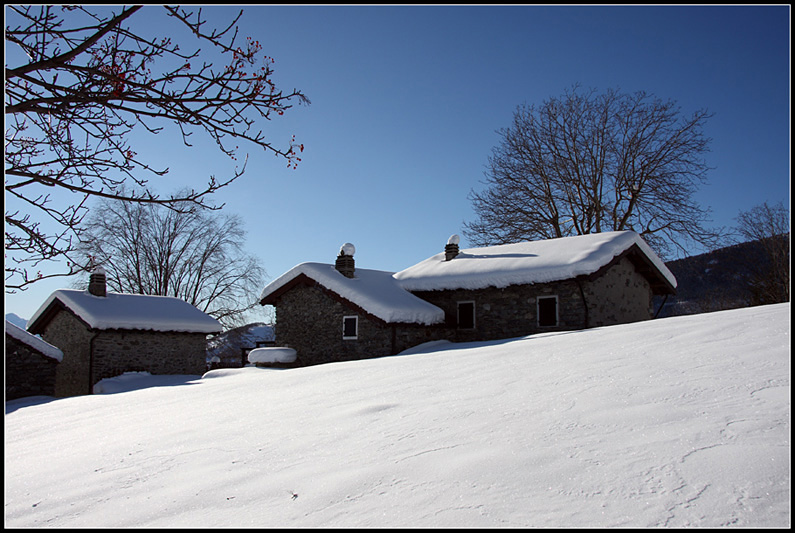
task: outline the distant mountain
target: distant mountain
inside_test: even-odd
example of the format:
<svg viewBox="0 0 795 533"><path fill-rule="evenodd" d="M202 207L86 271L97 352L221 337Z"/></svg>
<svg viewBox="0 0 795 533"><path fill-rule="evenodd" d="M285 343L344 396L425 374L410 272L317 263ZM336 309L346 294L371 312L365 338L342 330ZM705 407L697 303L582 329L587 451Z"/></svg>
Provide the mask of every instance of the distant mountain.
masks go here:
<svg viewBox="0 0 795 533"><path fill-rule="evenodd" d="M13 313L9 313L5 315L5 319L15 325L23 329L26 329L27 319L22 318L17 315Z"/></svg>
<svg viewBox="0 0 795 533"><path fill-rule="evenodd" d="M760 241L752 241L719 249L714 251L665 263L678 281L677 294L666 299L655 297L655 309L663 308L657 316L661 317L694 314L752 306L754 302L749 283L761 266L766 266L768 262L763 245Z"/></svg>

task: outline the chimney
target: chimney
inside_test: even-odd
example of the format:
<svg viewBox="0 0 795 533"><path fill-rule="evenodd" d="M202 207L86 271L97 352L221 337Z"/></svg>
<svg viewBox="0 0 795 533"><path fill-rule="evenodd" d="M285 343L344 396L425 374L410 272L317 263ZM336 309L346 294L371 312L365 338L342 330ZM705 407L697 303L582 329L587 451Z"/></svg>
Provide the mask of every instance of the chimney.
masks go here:
<svg viewBox="0 0 795 533"><path fill-rule="evenodd" d="M354 278L355 264L353 256L355 252L355 248L353 244L349 243L344 243L341 248L334 267L343 275L348 278Z"/></svg>
<svg viewBox="0 0 795 533"><path fill-rule="evenodd" d="M459 235L455 234L449 238L446 246L445 247L445 261L449 261L456 257L459 253L459 243L460 239Z"/></svg>
<svg viewBox="0 0 795 533"><path fill-rule="evenodd" d="M106 274L104 269L100 266L98 266L91 272L88 288L89 293L95 296L102 297L106 297Z"/></svg>

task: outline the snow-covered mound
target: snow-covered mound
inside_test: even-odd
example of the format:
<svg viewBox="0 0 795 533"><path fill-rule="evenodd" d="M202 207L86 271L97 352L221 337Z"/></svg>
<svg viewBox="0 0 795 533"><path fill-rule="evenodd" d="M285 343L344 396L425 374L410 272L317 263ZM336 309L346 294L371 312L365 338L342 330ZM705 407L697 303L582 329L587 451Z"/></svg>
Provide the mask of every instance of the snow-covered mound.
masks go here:
<svg viewBox="0 0 795 533"><path fill-rule="evenodd" d="M5 423L5 527L648 527L786 527L790 526L790 304L783 304L478 344L435 343L412 354L286 370L254 368L226 369L177 385L49 401L38 405L9 402Z"/></svg>
<svg viewBox="0 0 795 533"><path fill-rule="evenodd" d="M135 372L126 372L118 376L103 379L96 383L93 388L93 394L111 394L157 386L162 387L179 385L196 379L196 376L184 375L158 375L154 376L148 372L144 371L139 371Z"/></svg>
<svg viewBox="0 0 795 533"><path fill-rule="evenodd" d="M263 348L257 348L248 353L248 361L253 364L286 363L291 363L295 362L297 355L296 350L285 347L267 347Z"/></svg>

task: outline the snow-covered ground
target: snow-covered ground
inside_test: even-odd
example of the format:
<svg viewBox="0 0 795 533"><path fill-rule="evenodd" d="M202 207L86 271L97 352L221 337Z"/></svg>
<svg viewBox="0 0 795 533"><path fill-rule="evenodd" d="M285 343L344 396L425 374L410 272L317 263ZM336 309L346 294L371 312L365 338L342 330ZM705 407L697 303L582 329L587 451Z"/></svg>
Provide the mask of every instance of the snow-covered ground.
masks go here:
<svg viewBox="0 0 795 533"><path fill-rule="evenodd" d="M213 371L202 377L127 376L112 393L64 399L32 398L7 403L5 422L5 526L10 527L609 527L699 526L790 527L790 304L782 304L496 342L461 345L438 343L395 357L286 370L250 368Z"/></svg>

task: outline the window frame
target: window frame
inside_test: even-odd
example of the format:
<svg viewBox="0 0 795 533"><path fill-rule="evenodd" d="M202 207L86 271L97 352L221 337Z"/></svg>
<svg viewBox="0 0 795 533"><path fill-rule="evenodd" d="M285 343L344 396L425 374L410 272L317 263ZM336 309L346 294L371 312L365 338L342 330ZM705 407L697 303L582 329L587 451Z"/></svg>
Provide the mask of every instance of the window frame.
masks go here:
<svg viewBox="0 0 795 533"><path fill-rule="evenodd" d="M342 340L358 340L358 315L344 315L342 323ZM354 322L354 336L346 335L347 328L346 327L347 322L352 319Z"/></svg>
<svg viewBox="0 0 795 533"><path fill-rule="evenodd" d="M550 328L559 326L560 322L559 315L560 317L559 308L559 300L558 295L546 295L536 297L536 320L538 328ZM554 300L555 309L554 324L542 324L541 300ZM545 316L549 313L546 311Z"/></svg>
<svg viewBox="0 0 795 533"><path fill-rule="evenodd" d="M473 300L465 300L461 301L456 301L456 328L467 331L475 330L477 325L476 320L476 302ZM462 304L467 305L471 305L471 327L461 327L461 310Z"/></svg>

